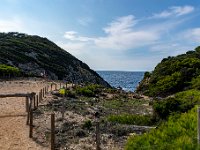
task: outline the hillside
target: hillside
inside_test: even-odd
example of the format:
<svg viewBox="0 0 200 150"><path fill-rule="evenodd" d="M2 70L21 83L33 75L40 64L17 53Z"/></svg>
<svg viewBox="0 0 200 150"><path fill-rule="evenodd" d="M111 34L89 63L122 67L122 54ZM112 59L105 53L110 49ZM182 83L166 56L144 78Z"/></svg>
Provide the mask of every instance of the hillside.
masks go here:
<svg viewBox="0 0 200 150"><path fill-rule="evenodd" d="M197 138L195 138L197 131L197 109L196 105L199 105L200 101L200 47L198 47L193 51L189 51L184 54L173 57L169 57L164 59L157 65L152 73L146 71L144 78L137 89L137 92L153 97L151 103L154 112L153 117L154 122L157 126L157 128L152 130L148 133L138 136L131 136L128 140L126 147L127 150L140 149L154 149L152 150L161 149L199 149L199 145L197 143Z"/></svg>
<svg viewBox="0 0 200 150"><path fill-rule="evenodd" d="M108 83L103 80L96 72L92 70L84 63L76 58L66 51L62 49L52 42L47 39L48 38L44 38L37 36L32 36L24 34L12 32L13 33L0 33L0 64L4 64L19 68L23 75L34 76L42 76L40 74L45 72L48 78L54 79L71 81L79 83L85 82L101 84L109 87Z"/></svg>
<svg viewBox="0 0 200 150"><path fill-rule="evenodd" d="M200 47L197 47L194 51L190 51L186 52L186 54L179 55L175 57L171 57L165 58L157 65L152 73L146 72L144 78L141 82L141 83L137 89L137 92L150 96L159 96L164 97L175 93L180 91L189 89L194 87L198 88L198 81L197 83L198 78L197 78L200 74Z"/></svg>

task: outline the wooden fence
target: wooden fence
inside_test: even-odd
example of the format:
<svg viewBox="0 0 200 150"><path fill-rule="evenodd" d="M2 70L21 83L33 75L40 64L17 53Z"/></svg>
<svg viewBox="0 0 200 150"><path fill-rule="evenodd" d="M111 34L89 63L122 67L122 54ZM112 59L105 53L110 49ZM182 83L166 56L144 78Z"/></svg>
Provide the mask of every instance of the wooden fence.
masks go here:
<svg viewBox="0 0 200 150"><path fill-rule="evenodd" d="M27 124L30 128L29 133L29 137L32 138L33 138L33 127L34 129L33 120L33 116L34 110L38 108L40 101L41 103L43 99L49 91L49 86L45 86L45 87L41 89L38 95L37 94L32 97L31 96L28 102L27 102L29 107L28 107ZM51 150L55 150L55 115L53 112L52 114L48 114L46 115L51 115ZM57 86L55 86L55 91L57 88ZM52 89L52 83L51 85L51 91ZM54 83L53 85L55 85Z"/></svg>
<svg viewBox="0 0 200 150"><path fill-rule="evenodd" d="M46 86L40 90L39 94L33 93L35 92L29 93L24 93L6 94L0 94L0 98L15 97L25 97L25 109L27 113L27 119L26 124L29 125L29 137L32 138L33 136L33 127L34 129L33 120L33 115L34 111L39 105L39 104L43 99L48 92L49 90L49 86ZM51 113L53 114L49 114L47 115L51 115L51 150L54 150L55 148L55 114ZM53 85L54 87L54 89L57 90L57 84L55 83L51 83L51 90L53 90Z"/></svg>
<svg viewBox="0 0 200 150"><path fill-rule="evenodd" d="M29 125L29 138L33 138L34 121L33 117L34 111L35 110L37 109L39 105L43 100L48 93L54 90L58 90L58 85L54 82L47 86L46 86L40 90L38 94L34 93L35 92L29 93L25 93L27 94L22 93L8 94L0 94L0 98L13 97L25 97L25 109L27 113L27 119L26 124ZM49 114L46 114L51 116L51 136L51 150L55 150L55 114L53 113ZM96 140L95 138L96 144L96 149L98 150L102 149L100 147L100 131L99 122L97 119L96 124ZM62 88L62 84L60 82L60 88ZM66 87L67 89L67 85L66 83ZM73 84L72 85L73 87Z"/></svg>

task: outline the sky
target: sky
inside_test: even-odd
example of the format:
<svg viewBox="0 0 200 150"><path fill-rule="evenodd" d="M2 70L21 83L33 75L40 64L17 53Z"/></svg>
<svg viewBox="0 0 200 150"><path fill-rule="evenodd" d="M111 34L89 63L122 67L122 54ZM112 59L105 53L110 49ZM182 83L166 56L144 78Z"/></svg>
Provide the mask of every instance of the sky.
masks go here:
<svg viewBox="0 0 200 150"><path fill-rule="evenodd" d="M170 56L175 56L184 53L189 50L193 50L200 45L200 4L199 0L0 0L0 32L20 32L45 37L54 42L59 46L90 66L93 70L110 70L133 71L152 71L157 64L164 58Z"/></svg>

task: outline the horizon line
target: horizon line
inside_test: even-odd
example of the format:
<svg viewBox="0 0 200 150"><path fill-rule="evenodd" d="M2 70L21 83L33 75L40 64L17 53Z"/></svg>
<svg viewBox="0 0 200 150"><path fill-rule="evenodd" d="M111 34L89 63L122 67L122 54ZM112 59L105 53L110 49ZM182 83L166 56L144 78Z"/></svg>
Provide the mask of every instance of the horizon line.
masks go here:
<svg viewBox="0 0 200 150"><path fill-rule="evenodd" d="M100 70L96 69L98 70L95 69L95 71L106 71L119 72L148 72L146 71L148 70L144 71L146 70ZM148 71L149 72L150 72L152 71Z"/></svg>

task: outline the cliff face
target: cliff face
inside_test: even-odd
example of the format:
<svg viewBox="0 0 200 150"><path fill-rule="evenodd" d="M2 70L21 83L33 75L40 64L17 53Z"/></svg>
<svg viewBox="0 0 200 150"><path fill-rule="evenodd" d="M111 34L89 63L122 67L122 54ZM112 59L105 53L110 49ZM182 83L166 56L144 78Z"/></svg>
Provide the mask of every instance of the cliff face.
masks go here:
<svg viewBox="0 0 200 150"><path fill-rule="evenodd" d="M46 74L48 78L52 79L56 79L76 82L77 83L93 83L100 84L106 86L110 85L105 81L94 71L90 69L88 65L79 60L66 51L57 46L56 44L50 41L46 38L44 38L37 36L32 36L24 34L12 32L13 33L0 33L0 64L5 64L13 66L19 68L24 74L34 76L41 76L42 72Z"/></svg>

